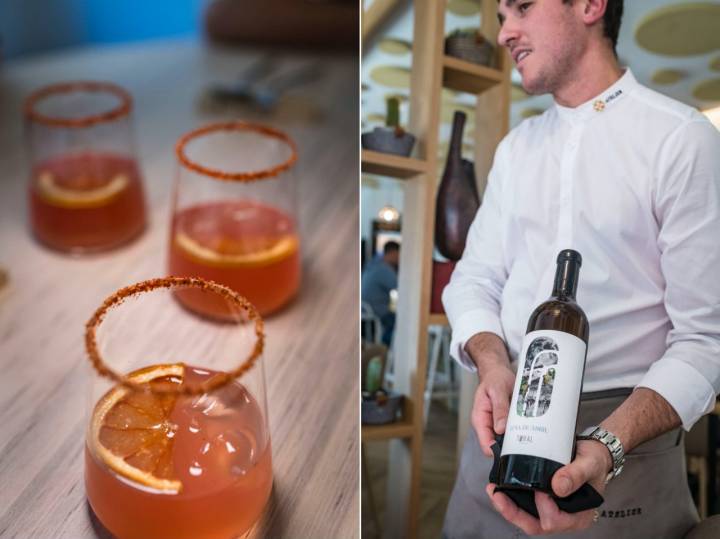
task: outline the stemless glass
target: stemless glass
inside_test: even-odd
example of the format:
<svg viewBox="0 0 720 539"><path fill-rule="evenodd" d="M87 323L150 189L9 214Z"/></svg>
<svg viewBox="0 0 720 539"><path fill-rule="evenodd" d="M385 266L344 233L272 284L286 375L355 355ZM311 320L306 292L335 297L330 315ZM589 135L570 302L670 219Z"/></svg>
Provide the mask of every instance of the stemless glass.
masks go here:
<svg viewBox="0 0 720 539"><path fill-rule="evenodd" d="M131 97L124 89L111 83L86 81L64 83L47 86L31 94L25 102L24 112L30 161L29 204L31 229L38 240L49 247L65 252L84 252L110 249L130 241L144 229L146 220L141 173L135 158L130 114L132 106Z"/></svg>
<svg viewBox="0 0 720 539"><path fill-rule="evenodd" d="M264 343L263 322L252 304L227 287L195 278L168 277L139 283L117 291L96 311L86 326L86 348L94 371L89 397L85 460L85 482L88 501L99 521L118 539L231 539L244 533L258 520L269 498L272 485L271 451L262 356ZM190 290L224 304L225 322L215 322L191 312L177 301L177 291Z"/></svg>
<svg viewBox="0 0 720 539"><path fill-rule="evenodd" d="M296 212L296 190L294 174L297 154L294 142L283 132L261 125L237 121L207 125L182 136L176 146L178 163L169 247L169 274L203 277L227 285L248 299L262 315L273 313L288 303L298 291L301 271L299 236ZM224 305L207 296L201 297L192 290L178 293L179 299L189 308L208 317L221 319L226 316Z"/></svg>

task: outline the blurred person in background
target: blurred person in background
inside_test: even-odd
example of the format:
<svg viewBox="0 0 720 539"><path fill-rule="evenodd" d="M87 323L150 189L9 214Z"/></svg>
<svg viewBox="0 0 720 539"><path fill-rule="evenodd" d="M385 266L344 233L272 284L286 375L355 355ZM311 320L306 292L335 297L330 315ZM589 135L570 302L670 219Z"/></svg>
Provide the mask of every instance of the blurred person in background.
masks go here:
<svg viewBox="0 0 720 539"><path fill-rule="evenodd" d="M400 244L390 240L384 246L382 256L377 257L367 265L362 275L361 292L362 301L370 306L376 316L380 319L383 328L382 343L389 347L391 342L395 324L396 315L391 309L391 301L390 292L398 288L398 274L400 251Z"/></svg>

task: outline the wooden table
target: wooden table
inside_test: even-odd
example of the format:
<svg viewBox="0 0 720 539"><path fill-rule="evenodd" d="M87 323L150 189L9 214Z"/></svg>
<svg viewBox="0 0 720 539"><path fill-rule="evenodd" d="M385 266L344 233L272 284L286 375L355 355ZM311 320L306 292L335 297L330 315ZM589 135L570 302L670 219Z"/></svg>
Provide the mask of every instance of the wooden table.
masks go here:
<svg viewBox="0 0 720 539"><path fill-rule="evenodd" d="M0 294L0 536L4 538L79 539L108 536L94 524L85 499L82 461L90 372L83 345L83 325L103 299L121 286L164 274L169 202L175 167L172 147L180 134L201 123L230 117L228 112L202 112L197 100L210 82L231 81L262 52L251 49L218 50L191 40L75 49L34 57L0 66L0 266L9 271L10 282ZM300 298L287 310L267 320L265 360L273 453L274 494L263 518L248 535L252 537L341 538L359 537L358 362L358 108L357 58L333 55L313 58L322 62L325 75L296 91L274 115L249 114L249 118L283 128L299 143L299 209L303 238L304 279ZM143 237L119 251L83 258L64 256L40 247L28 234L25 201L27 166L25 162L20 104L31 89L52 82L71 79L109 79L122 85L134 95L137 147L145 177L151 224ZM307 61L309 57L290 53L280 56L283 69Z"/></svg>

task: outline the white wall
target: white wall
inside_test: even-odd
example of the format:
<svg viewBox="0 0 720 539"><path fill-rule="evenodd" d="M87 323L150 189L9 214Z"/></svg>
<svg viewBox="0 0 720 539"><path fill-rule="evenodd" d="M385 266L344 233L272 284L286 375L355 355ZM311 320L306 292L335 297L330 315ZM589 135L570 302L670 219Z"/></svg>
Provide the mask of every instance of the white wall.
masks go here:
<svg viewBox="0 0 720 539"><path fill-rule="evenodd" d="M403 203L402 184L397 180L375 176L363 176L361 191L361 230L362 238L369 243L372 239L372 220L377 217L379 210L384 206L389 205L394 207L399 211L402 217L403 207Z"/></svg>

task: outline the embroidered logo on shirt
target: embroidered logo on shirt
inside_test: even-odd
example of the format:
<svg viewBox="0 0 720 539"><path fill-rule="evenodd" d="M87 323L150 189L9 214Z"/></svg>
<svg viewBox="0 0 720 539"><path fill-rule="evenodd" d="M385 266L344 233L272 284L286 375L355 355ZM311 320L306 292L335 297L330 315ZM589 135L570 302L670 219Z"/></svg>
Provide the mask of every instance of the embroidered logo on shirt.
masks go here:
<svg viewBox="0 0 720 539"><path fill-rule="evenodd" d="M605 101L598 100L594 102L593 107L595 111L600 112L604 110L608 104L622 95L622 90L617 90L606 98Z"/></svg>
<svg viewBox="0 0 720 539"><path fill-rule="evenodd" d="M606 104L608 104L612 101L619 97L623 92L619 89L608 97L605 101Z"/></svg>

